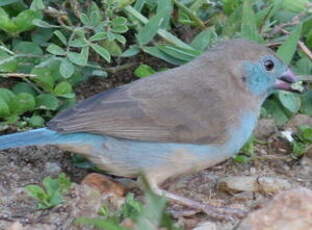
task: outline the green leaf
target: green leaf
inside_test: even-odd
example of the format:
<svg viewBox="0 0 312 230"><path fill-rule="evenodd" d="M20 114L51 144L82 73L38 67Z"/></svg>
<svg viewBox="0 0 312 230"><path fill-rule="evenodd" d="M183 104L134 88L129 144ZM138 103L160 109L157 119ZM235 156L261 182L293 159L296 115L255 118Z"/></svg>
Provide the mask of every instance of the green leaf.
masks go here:
<svg viewBox="0 0 312 230"><path fill-rule="evenodd" d="M57 31L54 31L54 33L65 46L67 45L67 40L63 33L59 30L55 30Z"/></svg>
<svg viewBox="0 0 312 230"><path fill-rule="evenodd" d="M10 103L16 96L11 90L4 88L0 88L0 98L2 98L6 103Z"/></svg>
<svg viewBox="0 0 312 230"><path fill-rule="evenodd" d="M164 17L163 20L161 24L161 28L165 29L169 29L170 19L172 14L173 8L173 6L172 1L164 0L158 0L157 7L157 9L156 14L165 16Z"/></svg>
<svg viewBox="0 0 312 230"><path fill-rule="evenodd" d="M278 97L282 105L286 108L291 112L293 113L297 113L299 110L301 106L301 100L299 96L293 93L281 91L279 92L278 93Z"/></svg>
<svg viewBox="0 0 312 230"><path fill-rule="evenodd" d="M93 71L92 71L91 75L94 76L96 76L106 78L108 76L107 72L100 70L95 70Z"/></svg>
<svg viewBox="0 0 312 230"><path fill-rule="evenodd" d="M96 35L91 36L89 40L92 41L96 41L103 40L107 38L107 32L99 32L95 34Z"/></svg>
<svg viewBox="0 0 312 230"><path fill-rule="evenodd" d="M39 109L50 110L56 110L59 106L59 100L54 96L50 94L42 94L38 96L37 95L36 102L37 106Z"/></svg>
<svg viewBox="0 0 312 230"><path fill-rule="evenodd" d="M286 64L289 64L293 57L296 51L297 47L297 43L300 38L301 33L302 29L302 23L298 24L293 31L289 36L285 42L278 48L277 52L277 56L281 58Z"/></svg>
<svg viewBox="0 0 312 230"><path fill-rule="evenodd" d="M300 109L302 113L312 116L312 90L310 90L306 92L302 97L302 105L301 109Z"/></svg>
<svg viewBox="0 0 312 230"><path fill-rule="evenodd" d="M17 30L13 32L18 32L18 33L29 30L33 28L34 28L33 21L33 20L42 18L42 13L39 11L27 10L25 10L20 13L14 18L12 18L12 22L16 25Z"/></svg>
<svg viewBox="0 0 312 230"><path fill-rule="evenodd" d="M49 196L52 196L55 191L59 190L59 185L57 180L52 178L49 176L48 176L43 179L42 183L46 191Z"/></svg>
<svg viewBox="0 0 312 230"><path fill-rule="evenodd" d="M250 161L250 157L248 156L243 155L241 154L237 154L239 155L235 155L233 158L235 159L233 160L239 163L245 164L249 162Z"/></svg>
<svg viewBox="0 0 312 230"><path fill-rule="evenodd" d="M117 34L115 34L115 37L117 41L124 45L126 44L126 39L123 35Z"/></svg>
<svg viewBox="0 0 312 230"><path fill-rule="evenodd" d="M186 62L184 62L179 59L173 57L161 51L159 47L143 47L143 51L153 56L161 59L165 61L174 65L180 65Z"/></svg>
<svg viewBox="0 0 312 230"><path fill-rule="evenodd" d="M299 127L299 131L297 135L299 136L300 140L304 142L305 143L312 143L312 126L306 125L304 125Z"/></svg>
<svg viewBox="0 0 312 230"><path fill-rule="evenodd" d="M242 7L240 6L241 7L237 7L234 11L228 18L225 22L224 26L222 26L222 37L230 37L234 36L237 32L237 31L241 30L242 12Z"/></svg>
<svg viewBox="0 0 312 230"><path fill-rule="evenodd" d="M17 31L16 25L13 23L9 17L9 16L4 9L0 7L0 29L5 31L8 32L13 33Z"/></svg>
<svg viewBox="0 0 312 230"><path fill-rule="evenodd" d="M1 0L0 5L0 6L11 5L9 4L15 3L20 1L22 0Z"/></svg>
<svg viewBox="0 0 312 230"><path fill-rule="evenodd" d="M289 117L287 113L283 110L283 107L275 97L269 99L264 103L264 107L272 117L275 121L277 125L282 125L286 123L288 121Z"/></svg>
<svg viewBox="0 0 312 230"><path fill-rule="evenodd" d="M123 218L129 218L133 220L137 220L137 218L141 215L144 210L144 204L134 198L134 194L132 193L128 193L126 197L125 203L121 206L121 210L120 210L122 219Z"/></svg>
<svg viewBox="0 0 312 230"><path fill-rule="evenodd" d="M117 17L112 20L112 24L115 26L120 25L126 25L127 23L127 19L124 17L119 16Z"/></svg>
<svg viewBox="0 0 312 230"><path fill-rule="evenodd" d="M197 50L193 50L176 47L167 45L159 45L158 48L165 53L171 56L184 62L187 62L193 60L193 59L201 54L201 52Z"/></svg>
<svg viewBox="0 0 312 230"><path fill-rule="evenodd" d="M18 63L17 59L13 56L11 56L4 51L2 50L0 50L0 72L12 72L16 71L17 67L18 67Z"/></svg>
<svg viewBox="0 0 312 230"><path fill-rule="evenodd" d="M130 48L123 52L120 56L123 57L130 57L134 56L140 52L140 49L136 46L130 46Z"/></svg>
<svg viewBox="0 0 312 230"><path fill-rule="evenodd" d="M85 38L77 38L79 39L70 40L69 42L69 46L73 47L80 48L87 46L88 46L88 44L86 40L85 42Z"/></svg>
<svg viewBox="0 0 312 230"><path fill-rule="evenodd" d="M80 21L85 25L90 25L90 20L88 16L86 14L82 13L80 15Z"/></svg>
<svg viewBox="0 0 312 230"><path fill-rule="evenodd" d="M80 53L72 52L68 52L68 56L69 60L75 64L82 66L85 66L87 64L88 60L89 51L89 47L83 47Z"/></svg>
<svg viewBox="0 0 312 230"><path fill-rule="evenodd" d="M296 68L297 72L303 75L309 75L311 73L312 69L312 62L309 58L305 57L300 59L296 62Z"/></svg>
<svg viewBox="0 0 312 230"><path fill-rule="evenodd" d="M25 188L28 195L40 201L46 200L47 196L46 192L39 186L37 185L27 185Z"/></svg>
<svg viewBox="0 0 312 230"><path fill-rule="evenodd" d="M17 53L30 54L39 55L43 55L43 52L39 45L33 42L23 41L19 42L14 46L14 51Z"/></svg>
<svg viewBox="0 0 312 230"><path fill-rule="evenodd" d="M20 115L26 112L34 110L36 104L34 96L30 94L26 93L20 93L15 97L9 105L10 109L11 112L15 114Z"/></svg>
<svg viewBox="0 0 312 230"><path fill-rule="evenodd" d="M33 115L28 121L28 122L30 126L36 128L45 126L44 125L45 121L42 117L37 115Z"/></svg>
<svg viewBox="0 0 312 230"><path fill-rule="evenodd" d="M125 25L115 25L117 26L113 26L111 30L112 32L117 33L124 33L128 31L128 27Z"/></svg>
<svg viewBox="0 0 312 230"><path fill-rule="evenodd" d="M258 31L257 26L256 16L252 8L252 1L250 0L244 0L243 5L242 17L241 32L241 36L247 39L252 40L263 43L264 41Z"/></svg>
<svg viewBox="0 0 312 230"><path fill-rule="evenodd" d="M95 2L92 2L88 16L90 20L90 25L95 26L99 25L101 22L102 18L100 10Z"/></svg>
<svg viewBox="0 0 312 230"><path fill-rule="evenodd" d="M35 11L38 10L43 10L45 7L42 0L33 0L31 5L30 8L30 9Z"/></svg>
<svg viewBox="0 0 312 230"><path fill-rule="evenodd" d="M0 118L4 118L10 115L10 109L7 102L1 97L0 98Z"/></svg>
<svg viewBox="0 0 312 230"><path fill-rule="evenodd" d="M15 94L23 93L27 93L32 95L35 96L37 94L35 90L28 84L24 82L20 82L16 84L15 84L13 88L12 89Z"/></svg>
<svg viewBox="0 0 312 230"><path fill-rule="evenodd" d="M61 81L63 82L58 83L55 88L54 91L57 96L62 96L67 94L72 93L72 87L70 83L66 81Z"/></svg>
<svg viewBox="0 0 312 230"><path fill-rule="evenodd" d="M299 13L304 11L307 7L309 3L312 3L308 0L295 0L297 1L289 0L284 0L282 6L284 8L289 11L291 11L295 13Z"/></svg>
<svg viewBox="0 0 312 230"><path fill-rule="evenodd" d="M37 84L47 91L51 91L53 88L55 83L55 79L52 74L52 71L47 67L36 67L31 71L31 75L32 74L38 75L37 76L34 80Z"/></svg>
<svg viewBox="0 0 312 230"><path fill-rule="evenodd" d="M140 78L146 77L155 73L157 72L150 66L145 64L141 64L135 69L134 73L135 75L136 76Z"/></svg>
<svg viewBox="0 0 312 230"><path fill-rule="evenodd" d="M191 45L194 49L202 51L206 50L206 48L212 45L217 39L217 35L214 28L209 28L205 30L204 30L198 34L196 36L191 43Z"/></svg>
<svg viewBox="0 0 312 230"><path fill-rule="evenodd" d="M64 58L61 62L60 67L60 71L61 75L65 78L70 78L73 74L75 70L75 68L73 64L66 58Z"/></svg>
<svg viewBox="0 0 312 230"><path fill-rule="evenodd" d="M292 151L294 155L295 159L297 159L297 158L302 156L306 151L306 145L304 143L295 141L292 144Z"/></svg>
<svg viewBox="0 0 312 230"><path fill-rule="evenodd" d="M59 26L54 25L50 24L47 22L40 19L34 19L32 22L32 24L42 28L59 28Z"/></svg>
<svg viewBox="0 0 312 230"><path fill-rule="evenodd" d="M66 52L64 49L59 46L54 44L50 44L47 48L47 51L50 53L55 55L59 55L63 56L67 53Z"/></svg>
<svg viewBox="0 0 312 230"><path fill-rule="evenodd" d="M35 31L31 33L31 38L33 42L41 46L45 45L48 40L50 40L53 35L53 30L48 28L42 28L38 27Z"/></svg>
<svg viewBox="0 0 312 230"><path fill-rule="evenodd" d="M109 53L112 56L120 56L122 52L122 51L120 47L116 41L112 41L106 40L104 41L102 41L101 44Z"/></svg>
<svg viewBox="0 0 312 230"><path fill-rule="evenodd" d="M151 17L147 24L140 30L139 31L136 36L139 44L142 45L146 44L152 40L157 33L160 28L161 28L162 24L166 17L166 15L160 14L156 14L155 16Z"/></svg>
<svg viewBox="0 0 312 230"><path fill-rule="evenodd" d="M92 49L96 52L108 62L110 62L110 52L109 54L108 50L101 46L97 44L92 43L91 45Z"/></svg>

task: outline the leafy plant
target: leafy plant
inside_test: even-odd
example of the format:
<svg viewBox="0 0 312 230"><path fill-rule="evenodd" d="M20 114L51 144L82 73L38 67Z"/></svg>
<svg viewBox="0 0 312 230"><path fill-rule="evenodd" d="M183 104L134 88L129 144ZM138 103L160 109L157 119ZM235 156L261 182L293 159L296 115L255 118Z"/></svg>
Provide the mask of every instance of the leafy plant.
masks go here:
<svg viewBox="0 0 312 230"><path fill-rule="evenodd" d="M69 178L63 173L62 173L57 177L59 178L54 179L50 177L49 176L44 178L42 183L42 187L37 185L27 185L25 188L28 195L34 198L38 201L38 208L41 209L45 209L54 207L62 203L63 201L63 194L65 194L71 186L71 182Z"/></svg>
<svg viewBox="0 0 312 230"><path fill-rule="evenodd" d="M169 230L180 230L174 223L171 217L164 210L166 202L163 198L156 195L146 186L145 193L145 205L139 201L135 200L133 194L130 193L127 195L125 203L122 205L121 209L114 213L110 213L106 208L102 208L100 213L102 217L91 218L87 218L83 217L76 219L76 223L91 226L97 229L114 230L125 230L130 229L120 225L121 221L127 218L129 218L133 221L135 226L134 229L142 230L149 229L158 229L158 227L163 227Z"/></svg>
<svg viewBox="0 0 312 230"><path fill-rule="evenodd" d="M312 147L312 128L311 126L303 125L305 126L300 126L298 129L298 131L295 136L295 141L292 142L292 156L295 158L301 157L306 151Z"/></svg>

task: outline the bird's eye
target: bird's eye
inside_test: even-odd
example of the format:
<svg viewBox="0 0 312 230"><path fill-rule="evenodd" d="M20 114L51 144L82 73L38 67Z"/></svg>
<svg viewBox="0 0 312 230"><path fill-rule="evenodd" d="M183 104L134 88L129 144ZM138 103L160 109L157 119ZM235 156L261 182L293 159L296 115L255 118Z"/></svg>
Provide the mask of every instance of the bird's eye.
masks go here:
<svg viewBox="0 0 312 230"><path fill-rule="evenodd" d="M274 64L272 60L265 60L264 62L264 66L267 72L268 71L272 71L274 67Z"/></svg>

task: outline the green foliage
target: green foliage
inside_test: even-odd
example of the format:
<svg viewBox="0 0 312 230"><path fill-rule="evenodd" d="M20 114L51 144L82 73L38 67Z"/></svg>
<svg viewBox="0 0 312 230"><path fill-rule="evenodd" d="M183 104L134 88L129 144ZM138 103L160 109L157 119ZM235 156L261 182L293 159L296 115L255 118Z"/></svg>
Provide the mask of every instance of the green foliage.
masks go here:
<svg viewBox="0 0 312 230"><path fill-rule="evenodd" d="M159 0L128 0L78 1L74 7L69 3L61 18L57 13L58 2L38 0L28 1L28 5L15 0L6 0L0 2L0 74L19 73L26 75L20 78L14 78L16 85L9 90L15 95L13 102L7 102L0 93L0 117L3 123L21 121L36 127L44 120L50 118L59 110L71 105L75 99L73 87L90 76L106 77L108 73L104 66L120 63L120 58L131 57L143 52L174 65L180 65L190 61L222 39L241 37L264 44L273 43L278 44L277 55L294 69L300 75L312 75L312 62L306 54L299 49L297 43L301 41L312 50L312 18L306 5L309 0L276 0L272 1L260 0L239 0L235 1L225 0L204 1L200 0ZM312 115L312 97L310 84L307 92L302 95L280 92L270 98L265 104L266 113L275 119L278 125L282 125L294 114L299 112ZM147 66L141 64L133 73L138 77L146 77L155 71ZM40 117L40 122L31 122L33 115ZM176 34L185 34L186 42L180 39ZM47 9L55 10L55 14L46 15ZM180 31L182 23L188 32ZM12 105L20 103L24 104L13 109ZM277 29L282 24L282 30Z"/></svg>
<svg viewBox="0 0 312 230"><path fill-rule="evenodd" d="M253 135L244 145L240 150L238 154L233 157L234 161L238 162L239 163L248 163L252 157L253 157L255 153L254 152L254 148L255 138Z"/></svg>
<svg viewBox="0 0 312 230"><path fill-rule="evenodd" d="M28 195L32 197L38 201L38 208L41 209L45 209L54 207L62 203L63 201L63 193L64 195L68 191L71 186L71 182L69 178L64 175L66 174L62 173L57 177L59 178L54 179L50 177L49 176L44 178L42 183L42 187L37 185L27 185L25 188Z"/></svg>
<svg viewBox="0 0 312 230"><path fill-rule="evenodd" d="M312 145L312 126L309 126L306 125L298 127L298 131L295 136L295 141L292 142L292 156L295 158L301 157L308 149L311 149Z"/></svg>
<svg viewBox="0 0 312 230"><path fill-rule="evenodd" d="M169 230L180 230L173 222L171 216L164 211L166 201L162 198L156 195L146 187L145 196L145 205L141 202L135 199L132 193L127 194L125 202L122 206L121 209L115 212L110 212L107 208L103 207L100 210L99 215L102 217L90 218L81 217L75 220L76 224L81 224L91 226L97 229L114 230L128 230L128 228L123 227L119 224L125 219L128 218L132 220L135 225L134 229L140 230L151 229L159 229L159 226Z"/></svg>
<svg viewBox="0 0 312 230"><path fill-rule="evenodd" d="M153 74L157 72L150 66L145 64L140 64L135 70L134 72L135 76L140 77L138 78L143 78Z"/></svg>

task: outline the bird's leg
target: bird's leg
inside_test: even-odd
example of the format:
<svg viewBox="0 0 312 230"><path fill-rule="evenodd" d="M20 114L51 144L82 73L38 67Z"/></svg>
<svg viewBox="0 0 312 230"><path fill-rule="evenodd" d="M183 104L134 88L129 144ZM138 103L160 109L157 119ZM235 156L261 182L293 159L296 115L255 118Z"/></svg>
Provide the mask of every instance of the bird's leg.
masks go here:
<svg viewBox="0 0 312 230"><path fill-rule="evenodd" d="M209 216L217 219L224 220L230 220L234 218L232 217L242 218L246 216L247 212L243 210L235 208L223 207L218 207L204 203L192 200L167 191L159 188L157 184L153 183L149 183L151 187L152 190L158 195L163 196L169 199L186 206L200 210L205 213Z"/></svg>

